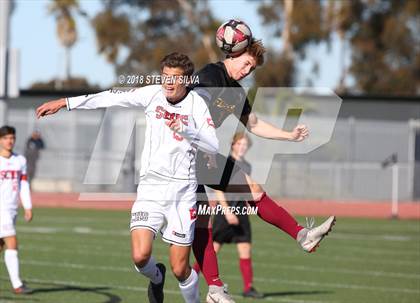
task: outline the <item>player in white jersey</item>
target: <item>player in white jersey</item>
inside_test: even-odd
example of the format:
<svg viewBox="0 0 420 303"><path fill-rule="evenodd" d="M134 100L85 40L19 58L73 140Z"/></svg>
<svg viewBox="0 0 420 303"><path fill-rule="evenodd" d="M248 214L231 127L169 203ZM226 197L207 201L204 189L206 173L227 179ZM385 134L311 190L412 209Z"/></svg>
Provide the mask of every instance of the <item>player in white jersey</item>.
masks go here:
<svg viewBox="0 0 420 303"><path fill-rule="evenodd" d="M29 184L27 179L26 170L26 161L25 157L15 154L13 150L16 138L16 132L14 128L10 126L2 126L0 129L0 251L5 247L4 260L7 268L14 293L19 294L28 294L32 292L22 281L19 274L18 243L16 236L15 224L19 205L19 197L25 210L25 220L28 222L32 220L32 207Z"/></svg>
<svg viewBox="0 0 420 303"><path fill-rule="evenodd" d="M172 270L178 281L185 302L199 303L198 274L189 266L189 254L194 235L196 216L196 193L197 185L195 167L197 148L212 154L217 153L218 143L213 122L205 102L197 93L186 88L185 76L192 76L194 65L187 56L177 53L173 53L166 56L161 62L161 72L165 80L162 85L152 85L124 92L112 90L90 95L64 99L48 102L37 109L37 117L52 114L65 107L69 110L105 108L113 106L132 107L139 107L144 109L147 121L145 143L141 158L140 180L137 192L137 197L131 212L131 234L132 258L137 271L150 279L148 293L150 302L163 302L163 289L165 270L163 264L157 264L152 255L152 244L157 232L162 232L162 240L170 244L170 261Z"/></svg>

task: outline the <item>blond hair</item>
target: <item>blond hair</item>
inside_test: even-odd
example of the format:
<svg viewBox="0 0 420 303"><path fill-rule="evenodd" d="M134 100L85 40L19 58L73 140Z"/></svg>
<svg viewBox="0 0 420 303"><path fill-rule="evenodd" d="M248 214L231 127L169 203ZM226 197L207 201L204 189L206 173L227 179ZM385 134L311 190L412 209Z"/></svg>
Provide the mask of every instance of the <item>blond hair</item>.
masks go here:
<svg viewBox="0 0 420 303"><path fill-rule="evenodd" d="M252 142L248 135L243 132L238 132L234 134L232 141L231 148L235 144L240 140L242 139L246 139L248 143L248 147L249 149L252 145Z"/></svg>

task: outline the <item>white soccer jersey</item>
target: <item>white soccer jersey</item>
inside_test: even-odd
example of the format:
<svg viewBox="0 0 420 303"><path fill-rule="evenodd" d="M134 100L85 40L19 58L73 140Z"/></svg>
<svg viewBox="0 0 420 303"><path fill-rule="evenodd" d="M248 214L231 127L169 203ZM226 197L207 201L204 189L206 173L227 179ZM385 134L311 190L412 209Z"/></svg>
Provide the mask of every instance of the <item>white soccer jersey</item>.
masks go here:
<svg viewBox="0 0 420 303"><path fill-rule="evenodd" d="M25 157L13 153L10 158L7 158L0 156L0 212L16 211L18 207L18 199L20 196L25 209L31 208L31 204L29 192L29 186L27 182L26 169L26 161Z"/></svg>
<svg viewBox="0 0 420 303"><path fill-rule="evenodd" d="M140 178L144 177L147 173L151 173L169 180L190 181L196 181L195 162L197 147L208 153L217 153L218 143L213 122L205 102L195 91L190 91L183 100L175 104L168 102L165 96L161 85L151 85L127 91L117 90L110 90L95 94L70 98L67 99L67 110L78 109L89 109L104 108L113 106L132 107L140 107L145 111L146 119L146 126L145 143L141 158ZM176 133L164 123L176 118L181 120L183 129L181 133Z"/></svg>

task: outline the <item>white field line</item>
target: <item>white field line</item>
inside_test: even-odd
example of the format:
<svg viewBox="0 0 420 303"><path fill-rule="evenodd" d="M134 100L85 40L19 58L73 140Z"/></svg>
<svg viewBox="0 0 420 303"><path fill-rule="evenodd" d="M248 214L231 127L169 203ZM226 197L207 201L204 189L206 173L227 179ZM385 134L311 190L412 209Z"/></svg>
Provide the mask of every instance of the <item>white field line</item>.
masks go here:
<svg viewBox="0 0 420 303"><path fill-rule="evenodd" d="M342 222L340 217L338 220L335 229L339 228L341 232L345 232L349 231L350 232L355 231L364 232L370 230L380 231L384 233L388 233L399 232L403 233L405 232L409 232L413 233L420 232L420 220L412 220L409 222L410 226L397 226L395 227L389 224L389 219L383 220L384 224L379 224L378 225L376 221L373 225L361 223L354 223L354 224L347 222ZM258 218L258 223L252 225L254 229L260 231L266 229L267 224L261 224L262 220ZM319 223L322 223L323 220L317 220L316 225ZM327 217L323 217L323 219L327 219Z"/></svg>
<svg viewBox="0 0 420 303"><path fill-rule="evenodd" d="M70 219L67 217L49 217L40 215L36 217L37 222L42 222L64 224L92 223L103 222L99 220L106 220L109 225L109 221L115 221L119 223L121 219L116 217L106 217L105 219L80 216L74 217ZM395 233L396 230L389 227L389 225L379 225L377 224L373 226L365 224L353 224L355 225L354 229L348 223L344 223L341 228L341 230L360 230L362 232L373 228L376 231ZM410 228L403 227L401 230L397 229L402 233L406 232L410 232L414 233L416 232L420 233L420 221L417 221L412 224ZM254 224L253 227L254 230L259 231L266 228L266 225ZM127 211L127 222L129 222L129 214Z"/></svg>
<svg viewBox="0 0 420 303"><path fill-rule="evenodd" d="M413 248L413 251L403 251L402 249L406 249L405 247L398 250L398 248L380 249L375 248L366 245L362 246L355 245L354 243L351 243L351 246L345 248L345 252L353 251L359 255L371 254L383 256L385 255L394 256L412 256L420 259L420 245L418 251L415 251L416 248ZM260 240L262 239L258 238L253 241L254 246L261 247L271 247L269 248L275 247L277 250L281 248L286 248L277 242L279 241ZM333 246L329 246L328 249L331 250L336 250L340 252L336 252L342 254L343 252L342 247L338 248ZM324 241L328 243L331 238L327 236ZM325 246L324 242L321 244L321 248L324 244ZM330 250L328 253L332 254ZM292 239L288 240L293 242ZM295 245L298 247L298 244Z"/></svg>
<svg viewBox="0 0 420 303"><path fill-rule="evenodd" d="M315 253L317 259L318 258L341 261L339 260L360 261L366 261L366 258L370 255L380 256L380 258L375 258L373 264L386 264L390 262L396 265L420 265L420 261L418 259L414 260L396 260L395 257L399 258L403 256L408 256L413 257L420 258L420 253L412 252L414 253L405 252L401 251L401 253L381 250L375 250L371 251L366 249L354 247L345 248L346 252L355 252L353 254L361 257L348 256L343 253L342 248L328 247L328 251L322 251L322 248ZM252 254L260 255L262 256L267 255L271 256L273 251L266 249L267 245L258 243L258 245L253 244L254 248ZM278 252L279 248L277 248L275 253L287 257L299 257L303 255L306 255L311 258L314 254L309 255L298 248L296 249L296 253L290 253ZM294 248L290 249L288 246L288 250L294 251ZM392 258L384 258L384 256L388 256ZM331 250L337 251L333 253ZM381 251L385 253L381 254Z"/></svg>
<svg viewBox="0 0 420 303"><path fill-rule="evenodd" d="M318 268L309 266L283 265L277 265L261 263L257 262L253 262L259 267L268 267L266 268L278 267L284 269L288 269L307 272L330 273L334 273L354 275L358 276L362 275L367 276L381 277L396 278L413 279L415 280L420 279L420 274L411 274L396 272L372 271L356 270L342 269L338 269Z"/></svg>
<svg viewBox="0 0 420 303"><path fill-rule="evenodd" d="M360 285L345 283L346 284L338 283L330 283L305 281L299 280L281 279L277 279L259 278L257 277L253 280L265 283L269 283L278 284L279 282L285 284L304 286L326 287L333 288L342 289L363 290L385 292L391 292L393 293L398 292L414 294L420 294L420 290L414 289L399 288L383 287ZM234 279L241 280L241 277L227 275L223 277L225 277L228 279Z"/></svg>
<svg viewBox="0 0 420 303"><path fill-rule="evenodd" d="M46 247L45 246L41 247L34 245L23 244L19 246L24 250L30 250L46 252L54 252L62 254L70 254L91 255L104 256L119 257L130 256L130 252L129 248L111 248L108 246L101 246L95 245L95 247L82 245L76 246L80 249L60 250L56 248ZM416 266L420 267L420 261L402 261L391 259L379 258L381 259L369 260L369 264L387 264L391 263L394 265L404 265L412 267ZM361 262L365 262L366 258L345 257L333 256L327 256L319 254L316 259L322 259L349 262L347 261ZM306 256L308 254L299 254L277 252L276 255L285 258L289 257L293 258L302 255ZM272 253L259 249L252 252L253 255L262 256L272 255ZM227 259L232 261L237 259L237 251L231 251L227 253L234 256ZM155 246L155 251L163 250L163 249L167 250L166 247ZM113 253L108 251L121 251L118 253Z"/></svg>
<svg viewBox="0 0 420 303"><path fill-rule="evenodd" d="M253 262L256 267L278 268L283 269L287 269L306 272L331 273L336 273L360 276L361 275L368 276L381 277L396 278L413 279L415 280L420 279L420 274L410 274L395 272L371 271L363 271L344 269L334 269L316 268L308 266L304 266L271 264L257 262ZM21 263L23 264L43 266L51 266L87 270L121 271L124 272L133 272L134 270L130 268L129 261L126 267L121 268L112 266L94 266L81 263L77 263L61 262L57 263L45 261L31 260L22 260ZM232 264L233 259L231 260L225 260L226 258L220 263L225 264ZM167 256L163 254L154 254L158 258L164 258ZM91 255L93 254L83 250L83 255ZM69 253L81 253L72 249ZM97 253L97 255L108 255L106 254L101 254ZM125 257L129 260L129 255Z"/></svg>
<svg viewBox="0 0 420 303"><path fill-rule="evenodd" d="M329 233L328 237L340 240L348 240L369 241L371 242L376 241L399 242L403 242L420 241L420 235L412 236L400 234L379 234L371 235L352 233L341 233L333 230ZM258 239L269 239L273 237L272 234L264 236L259 235Z"/></svg>
<svg viewBox="0 0 420 303"><path fill-rule="evenodd" d="M391 256L401 257L402 256L411 256L416 257L416 259L420 258L420 251L396 251L389 249L389 250L370 248L370 247L363 249L359 247L355 247L351 246L353 247L347 247L345 248L346 252L354 252L358 254L369 255L377 255L383 257L384 255ZM342 248L330 247L329 246L329 250L333 250L338 252L336 253L342 253Z"/></svg>
<svg viewBox="0 0 420 303"><path fill-rule="evenodd" d="M117 289L135 291L147 292L147 288L143 287L136 287L105 284L82 283L76 281L68 280L49 280L34 278L25 279L26 282L45 284L60 286L64 286L87 287L97 288L104 287L108 287L111 289ZM173 295L177 295L181 296L180 292L176 290L165 290L165 294L167 293ZM0 278L8 281L8 277L4 276Z"/></svg>
<svg viewBox="0 0 420 303"><path fill-rule="evenodd" d="M366 250L366 248L359 249L353 246L345 250L356 252L360 255L370 254L381 255L381 258L375 259L373 263L378 264L386 264L390 262L396 265L419 265L419 261L412 261L389 259L384 259L382 255L399 256L403 255L406 256L419 256L419 254L415 252L411 253L401 251L400 253L391 251L370 249L371 250ZM328 255L322 255L318 252L316 257L330 260L357 261L365 261L366 258L332 256ZM84 227L75 227L70 234L83 234L106 235L106 231L102 231L87 229ZM59 229L44 227L40 227L29 230L33 233L38 234L55 234ZM44 238L40 240L52 241L56 243L65 242L77 242L81 243L79 247L83 245L79 239L75 239L71 240L67 239L64 241L58 238ZM271 253L260 249L258 250L254 250L253 254L262 256L267 255L271 255ZM278 253L283 256L296 257L303 254L299 249L297 253ZM111 247L96 245L96 247L99 247L104 250L109 249ZM263 245L264 248L272 246L269 242ZM120 232L113 232L116 233L120 236Z"/></svg>
<svg viewBox="0 0 420 303"><path fill-rule="evenodd" d="M309 281L282 279L258 278L254 279L261 282L266 283L276 284L281 283L297 285L324 287L343 289L350 289L365 290L385 292L396 292L407 293L420 294L420 290L404 288L380 287L373 286L359 285L348 283L321 283ZM94 266L86 264L79 263L75 263L63 262L57 263L45 261L34 261L22 260L21 263L24 264L39 266L44 267L50 267L57 268L57 267L78 269L89 270L89 269L94 270L108 271L121 272L133 272L135 275L134 269L117 267L113 266ZM233 279L242 279L238 276L225 276L226 278ZM157 255L156 257L162 257Z"/></svg>
<svg viewBox="0 0 420 303"><path fill-rule="evenodd" d="M27 227L21 227L20 230L27 233L42 233L49 234L47 233L55 234L53 233L74 234L82 234L104 236L126 236L130 234L129 229L104 230L100 230L87 227L80 226L70 229L62 228L40 227L31 228ZM419 239L418 237L414 237L399 235L381 235L369 236L358 234L344 234L334 233L327 236L327 239L350 240L360 240L372 242L376 241L397 242L414 242L418 243ZM269 246L274 246L278 247L279 246L271 241L269 237L260 237L257 239L261 240L265 239L268 240L266 244ZM420 255L420 252L416 253L412 253L402 252L411 255ZM364 248L366 248L365 244L364 246L358 246ZM352 245L353 247L357 247L353 243Z"/></svg>
<svg viewBox="0 0 420 303"><path fill-rule="evenodd" d="M87 288L88 287L96 288L105 287L109 287L111 291L111 289L115 289L133 291L147 293L147 288L143 287L124 286L112 284L103 284L81 283L76 281L68 280L49 280L33 278L31 279L26 279L27 282L34 283L47 284L59 286L64 286L83 287ZM294 303L336 303L331 301L298 300L286 298L275 298L269 297L264 299L267 301L275 302ZM181 297L180 291L172 289L164 289L164 293L173 296ZM231 295L232 297L237 298L242 298L242 296L236 295ZM9 278L5 277L0 277L2 280L6 280Z"/></svg>
<svg viewBox="0 0 420 303"><path fill-rule="evenodd" d="M420 239L419 236L395 235L386 234L370 235L360 234L348 233L344 233L332 232L329 236L330 238L346 240L350 240L373 241L381 241L400 242L404 242L417 241Z"/></svg>
<svg viewBox="0 0 420 303"><path fill-rule="evenodd" d="M55 242L53 244L59 246L60 243L76 243L78 249L86 249L91 252L95 249L102 252L108 250L115 250L115 245L113 244L108 246L95 244L89 245L83 244L83 240L79 239L65 240L58 238L46 237L42 237L39 241L44 243L41 245L45 246L47 241ZM362 252L357 255L361 255L365 257L337 256L328 251L326 253L318 252L316 254L316 259L324 259L332 261L343 261L347 262L350 261L359 262L366 261L366 255L370 255L369 251L353 249L352 247L351 251ZM420 262L417 260L395 260L395 258L384 258L382 255L381 258L376 258L370 261L371 264L389 264L405 266L420 266ZM284 258L293 258L305 256L309 258L313 255L308 255L297 248L295 253L276 252L276 255L281 256ZM263 246L265 249L267 245L259 246L257 250L254 245L253 255L264 256L272 255L272 252L266 250L262 250ZM124 246L117 249L121 251L121 254L129 254L129 242L127 242L127 250ZM32 250L42 251L43 249L33 246ZM20 247L31 247L31 245L21 244ZM236 252L233 251L228 253L236 256ZM394 256L398 256L399 254L395 252ZM155 249L160 249L157 245ZM71 251L75 251L73 247ZM295 249L290 249L288 250L292 251ZM418 254L410 254L416 256ZM402 251L401 255L404 255ZM112 254L116 256L118 254ZM379 253L374 255L380 255ZM101 241L102 245L103 241Z"/></svg>
<svg viewBox="0 0 420 303"><path fill-rule="evenodd" d="M356 230L362 232L369 229L373 228L377 231L380 231L394 233L396 230L402 233L409 232L416 233L420 233L420 221L413 222L410 226L406 226L399 228L394 229L389 227L389 225L375 224L372 228L372 225L364 224L350 224L346 222L342 223L339 220L340 229L351 230ZM72 217L71 219L67 218L48 217L46 216L40 215L36 217L36 221L39 222L55 223L60 224L90 223L109 221L116 221L116 223L120 223L119 218L115 218L111 217L100 218L80 216ZM253 225L253 229L257 231L264 229L267 225L262 225L258 223ZM130 214L127 212L127 223L130 218Z"/></svg>
<svg viewBox="0 0 420 303"><path fill-rule="evenodd" d="M392 247L380 249L376 248L379 246L363 246L357 245L350 241L344 249L343 244L335 245L330 239L328 235L321 244L321 248L317 250L316 254L317 256L324 246L329 248L327 249L329 250L324 253L329 255L344 254L350 252L354 252L355 255L374 255L382 257L387 256L399 258L404 257L412 257L416 259L420 259L420 246L410 248L408 252L406 247ZM263 248L267 250L273 249L273 247L277 251L281 249L285 249L289 250L292 249L289 244L288 246L283 245L277 241L267 241L263 242L258 239L253 242L253 246L259 248ZM297 243L296 246L302 253L303 251L299 247ZM347 250L344 253L343 249Z"/></svg>
<svg viewBox="0 0 420 303"><path fill-rule="evenodd" d="M129 226L127 222L127 229L101 230L95 229L87 226L79 226L78 228L68 229L70 228L44 226L37 227L23 226L21 225L17 227L19 231L30 233L82 233L100 235L104 235L108 234L115 235L124 235L129 234ZM420 240L420 235L415 237L411 236L403 235L392 235L386 234L370 235L350 233L341 233L333 231L328 237L331 238L343 240L351 240L374 241L406 242ZM257 239L269 239L273 236L261 236Z"/></svg>
<svg viewBox="0 0 420 303"><path fill-rule="evenodd" d="M116 236L124 236L129 235L129 229L127 224L127 229L105 230L101 230L90 228L91 227L80 226L69 229L69 228L45 227L41 227L18 226L18 232L29 233L52 234L87 234L109 236L109 235ZM380 241L395 242L409 242L418 241L420 237L413 237L401 235L373 235L351 234L347 234L333 233L329 235L328 234L327 239L352 240ZM258 237L256 241L267 239L267 246L274 246L278 247L278 244L269 241L273 237Z"/></svg>
<svg viewBox="0 0 420 303"><path fill-rule="evenodd" d="M121 223L121 218L117 217L108 217L108 215L105 219L98 217L99 218L93 217L87 217L83 216L69 217L68 216L64 217L49 217L45 216L37 215L34 220L36 220L37 223L40 222L59 224L70 224L99 223L106 222L108 225L110 222L115 223L113 222L118 223L116 222ZM127 222L129 222L130 216L129 212L127 212ZM22 222L23 224L23 219Z"/></svg>
<svg viewBox="0 0 420 303"><path fill-rule="evenodd" d="M420 239L410 239L409 243L410 242L417 244L418 248L414 246L413 250L418 249L414 252L398 251L398 249L404 250L407 248L396 247L392 247L386 250L387 249L380 250L376 249L378 246L375 241L368 241L372 243L367 243L363 245L358 245L353 242L350 238L345 239L348 243L352 243L350 249L354 248L361 252L364 252L368 250L381 251L385 254L394 255L404 255L420 256ZM281 248L281 244L279 244L279 241L273 241L273 238L265 237L254 237L254 244L258 244L263 241L265 247L272 247ZM345 240L342 238L334 237L330 233L323 241L338 240ZM389 241L395 241L390 239L387 240L384 239L380 241ZM401 242L400 239L396 241Z"/></svg>
<svg viewBox="0 0 420 303"><path fill-rule="evenodd" d="M117 236L127 236L131 234L127 223L127 229L107 230L103 230L93 229L89 227L82 226L78 226L71 228L45 227L37 227L21 226L17 228L18 233L21 232L25 233L46 234L82 234L95 235L110 236L108 235Z"/></svg>
<svg viewBox="0 0 420 303"><path fill-rule="evenodd" d="M420 279L420 274L410 274L398 272L372 271L361 270L341 269L337 269L319 268L308 266L285 265L277 264L268 264L254 261L253 263L255 267L279 268L284 269L288 269L300 271L311 272L328 273L328 272L346 274L359 276L359 275L379 277L397 278L410 279ZM35 248L34 246L33 250L38 251L51 252L55 252L61 254L76 254L90 256L88 255L109 256L120 257L125 259L130 260L130 253L128 252L118 254L116 253L103 252L102 250L96 252L91 250L65 250L51 249L44 247ZM223 260L219 260L219 263L226 264L232 264L236 259L236 257L230 258L225 257ZM153 254L157 257L164 258L167 257L163 254ZM24 249L31 249L24 245ZM32 262L31 260L26 262Z"/></svg>
<svg viewBox="0 0 420 303"><path fill-rule="evenodd" d="M411 261L409 260L395 260L395 258L389 259L384 259L383 256L385 255L401 257L402 256L412 256L416 257L420 256L420 253L414 252L403 252L405 251L396 252L389 250L370 249L366 251L366 248L358 248L353 246L345 249L347 251L351 251L363 256L368 255L378 255L382 257L374 260L374 264L386 264L390 262L396 265L419 265L420 263L416 260ZM357 261L365 261L367 257L357 258L359 257L345 256L341 257L334 254L329 251L322 254L319 252L316 253L317 258L325 258L330 260ZM56 243L66 242L79 243L77 247L84 247L80 240L81 239L66 239L64 242L61 238L44 237L39 241L52 241ZM258 240L256 245L254 242L254 247L256 246L260 249L255 249L253 253L255 255L271 255L271 252L267 251L266 248L272 246L270 243L264 243L264 245L259 245ZM290 249L291 253L277 252L285 257L299 257L304 254L300 249L296 249L296 253L293 253L293 249ZM35 234L41 233L45 234L50 231L43 227L42 230L33 230ZM110 247L102 245L96 245L96 247L100 247L103 249L110 249ZM56 232L52 231L52 235ZM101 230L99 234L103 234ZM330 248L334 250L334 247Z"/></svg>

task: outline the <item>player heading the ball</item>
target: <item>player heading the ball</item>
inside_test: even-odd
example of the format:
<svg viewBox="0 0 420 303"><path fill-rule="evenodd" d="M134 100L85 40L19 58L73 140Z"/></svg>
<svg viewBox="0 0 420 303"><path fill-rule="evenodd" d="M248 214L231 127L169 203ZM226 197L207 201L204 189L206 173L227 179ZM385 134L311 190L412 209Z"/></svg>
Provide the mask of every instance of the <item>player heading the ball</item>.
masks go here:
<svg viewBox="0 0 420 303"><path fill-rule="evenodd" d="M198 149L211 154L218 153L218 143L213 122L205 101L195 92L187 88L182 82L171 81L160 85L151 85L124 92L107 91L96 94L56 100L45 103L36 110L37 117L54 114L62 108L67 108L68 110L105 108L114 106L143 108L146 116L146 125L145 144L141 158L140 181L138 187L136 200L132 206L130 227L131 235L132 258L136 271L150 280L148 294L150 302L163 302L163 289L166 269L164 265L156 262L152 254L152 243L157 234L161 231L163 240L170 245L170 260L172 271L178 281L185 303L199 303L198 274L189 266L189 255L194 236L194 230L196 218L196 196L197 184L195 168L196 156ZM161 74L167 78L191 76L195 67L187 56L179 53L171 53L161 60Z"/></svg>

